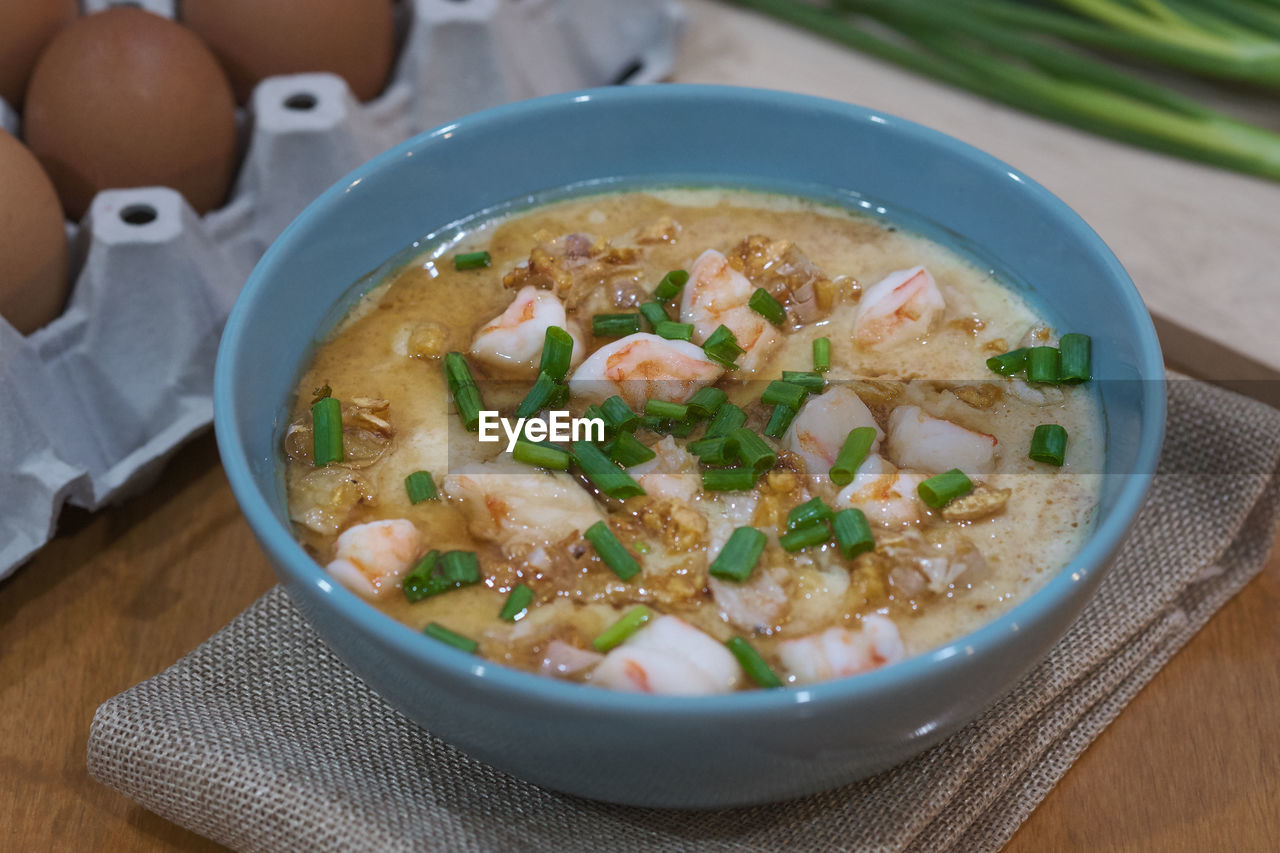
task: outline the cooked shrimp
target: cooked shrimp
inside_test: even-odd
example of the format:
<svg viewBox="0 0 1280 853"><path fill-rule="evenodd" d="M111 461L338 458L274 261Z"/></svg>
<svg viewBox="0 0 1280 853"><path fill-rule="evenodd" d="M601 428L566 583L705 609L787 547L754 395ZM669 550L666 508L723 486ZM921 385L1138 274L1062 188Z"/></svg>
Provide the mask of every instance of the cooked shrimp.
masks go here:
<svg viewBox="0 0 1280 853"><path fill-rule="evenodd" d="M696 458L670 436L665 436L651 448L657 453L654 458L629 469L629 473L642 487L648 496L675 498L690 503L702 486Z"/></svg>
<svg viewBox="0 0 1280 853"><path fill-rule="evenodd" d="M895 624L884 616L871 615L863 618L860 630L832 627L821 633L782 642L778 644L778 654L784 668L798 683L811 683L865 672L902 659L905 655L905 649Z"/></svg>
<svg viewBox="0 0 1280 853"><path fill-rule="evenodd" d="M570 362L575 366L582 358L584 353L580 335L575 324L568 322L563 304L551 291L539 289L531 285L522 288L505 311L478 331L472 343L470 353L478 359L491 364L536 369L539 363L547 329L552 326L564 328L574 338Z"/></svg>
<svg viewBox="0 0 1280 853"><path fill-rule="evenodd" d="M741 671L736 660L726 647L707 634L676 617L665 615L658 617L608 653L591 674L592 682L608 688L633 692L679 695L699 695L731 692L738 687Z"/></svg>
<svg viewBox="0 0 1280 853"><path fill-rule="evenodd" d="M786 579L787 570L780 567L771 567L753 572L749 580L742 583L710 577L707 584L714 600L722 615L728 622L745 631L764 631L781 624L789 608L788 594L780 582Z"/></svg>
<svg viewBox="0 0 1280 853"><path fill-rule="evenodd" d="M721 325L728 326L745 352L737 361L740 368L752 372L781 340L777 328L747 305L756 288L743 274L734 269L720 252L708 249L690 267L690 277L682 292L680 314L682 322L694 324L694 340L701 344Z"/></svg>
<svg viewBox="0 0 1280 853"><path fill-rule="evenodd" d="M593 498L564 472L538 472L513 462L487 462L465 465L457 472L444 476L442 483L443 491L452 501L457 501L468 516L472 534L506 546L517 543L541 545L554 543L604 518Z"/></svg>
<svg viewBox="0 0 1280 853"><path fill-rule="evenodd" d="M922 475L900 470L876 454L870 454L858 469L853 480L836 495L834 502L835 508L854 507L861 509L872 524L889 527L917 524L921 519L921 507L916 488L926 478Z"/></svg>
<svg viewBox="0 0 1280 853"><path fill-rule="evenodd" d="M877 437L872 448L874 452L883 436L868 408L852 389L844 385L836 385L819 395L810 398L803 406L784 435L783 442L789 449L803 458L810 474L826 475L837 457L843 443L851 430L857 427L872 427L877 429Z"/></svg>
<svg viewBox="0 0 1280 853"><path fill-rule="evenodd" d="M641 409L646 399L657 399L684 403L699 389L716 381L724 369L706 357L701 347L685 341L665 339L650 333L635 333L599 348L584 361L573 374L570 381L571 393L576 397L599 401L616 394L620 395L634 408Z"/></svg>
<svg viewBox="0 0 1280 853"><path fill-rule="evenodd" d="M997 440L994 435L974 432L947 420L931 416L918 407L907 405L894 409L889 418L887 448L889 456L897 465L934 474L958 468L971 478L992 473L995 463Z"/></svg>
<svg viewBox="0 0 1280 853"><path fill-rule="evenodd" d="M854 336L857 343L862 347L888 346L925 335L945 308L946 304L930 273L921 265L910 269L893 272L864 292L859 302L854 323Z"/></svg>
<svg viewBox="0 0 1280 853"><path fill-rule="evenodd" d="M404 519L391 519L353 525L338 536L335 542L335 557L326 567L327 572L350 590L366 597L375 597L393 587L394 583L411 565L421 552L422 538L413 523Z"/></svg>

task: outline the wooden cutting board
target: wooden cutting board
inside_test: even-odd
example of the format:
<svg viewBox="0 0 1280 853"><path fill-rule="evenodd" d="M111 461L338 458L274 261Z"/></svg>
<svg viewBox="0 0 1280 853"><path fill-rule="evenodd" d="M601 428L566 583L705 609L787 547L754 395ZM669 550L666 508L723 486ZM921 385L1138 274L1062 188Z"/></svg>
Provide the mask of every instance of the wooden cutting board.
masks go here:
<svg viewBox="0 0 1280 853"><path fill-rule="evenodd" d="M673 78L679 82L717 83L789 90L861 104L928 125L992 153L1036 179L1074 208L1108 243L1132 276L1156 320L1168 362L1201 376L1237 386L1256 397L1280 402L1280 273L1280 184L1195 164L1106 140L1022 113L911 74L764 17L709 0L685 0L690 19ZM1257 96L1249 99L1205 85L1196 94L1238 111L1243 103L1265 123L1276 127L1280 113Z"/></svg>

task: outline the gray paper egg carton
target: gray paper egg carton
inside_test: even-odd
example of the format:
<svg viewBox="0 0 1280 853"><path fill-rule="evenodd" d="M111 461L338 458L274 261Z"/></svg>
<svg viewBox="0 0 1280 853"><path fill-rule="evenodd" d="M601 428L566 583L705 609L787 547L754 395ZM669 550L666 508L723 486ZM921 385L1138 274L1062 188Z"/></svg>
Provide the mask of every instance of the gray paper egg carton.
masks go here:
<svg viewBox="0 0 1280 853"><path fill-rule="evenodd" d="M300 74L264 79L241 115L243 161L228 204L200 218L174 190L158 187L101 192L80 224L69 224L74 287L63 315L26 338L0 318L0 576L8 575L52 537L64 502L93 510L149 486L173 450L212 422L212 370L220 331L238 291L261 253L312 198L356 165L413 134L484 107L549 93L614 83L653 83L670 71L684 15L672 0L403 0L398 7L400 46L394 77L382 95L364 105L355 100L341 78L328 74ZM172 18L175 0L146 0L136 5ZM19 117L0 99L0 125L16 132ZM86 13L114 4L111 0L81 0Z"/></svg>

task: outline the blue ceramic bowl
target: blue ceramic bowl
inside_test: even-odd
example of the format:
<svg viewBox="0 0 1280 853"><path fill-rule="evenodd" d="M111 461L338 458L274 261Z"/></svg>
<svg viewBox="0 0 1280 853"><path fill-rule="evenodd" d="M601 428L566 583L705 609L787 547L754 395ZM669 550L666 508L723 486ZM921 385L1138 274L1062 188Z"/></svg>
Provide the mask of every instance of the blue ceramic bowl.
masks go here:
<svg viewBox="0 0 1280 853"><path fill-rule="evenodd" d="M844 104L791 94L719 87L666 85L602 90L544 98L488 110L414 138L360 167L313 202L271 247L252 274L229 319L219 350L215 386L215 431L234 494L293 601L329 646L382 696L422 726L485 762L552 789L609 801L650 806L717 807L777 800L826 789L885 769L936 743L998 699L1058 640L1092 595L1143 501L1161 444L1165 413L1162 358L1149 316L1125 271L1098 236L1058 199L1015 169L954 139L895 117ZM353 283L423 235L481 209L573 184L608 180L631 184L689 182L750 186L824 197L886 215L997 268L1062 328L1089 332L1095 340L1095 388L1105 408L1107 476L1094 534L1077 557L1030 598L983 628L944 647L868 674L805 687L700 698L639 696L574 685L499 666L456 651L386 617L328 578L291 536L281 475L281 434L296 379Z"/></svg>

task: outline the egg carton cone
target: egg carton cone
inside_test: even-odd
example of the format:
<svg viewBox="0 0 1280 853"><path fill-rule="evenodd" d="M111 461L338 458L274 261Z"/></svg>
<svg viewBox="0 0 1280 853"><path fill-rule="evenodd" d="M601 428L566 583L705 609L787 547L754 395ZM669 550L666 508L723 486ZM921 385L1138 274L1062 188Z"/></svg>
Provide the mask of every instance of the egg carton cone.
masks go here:
<svg viewBox="0 0 1280 853"><path fill-rule="evenodd" d="M371 156L412 135L482 108L540 95L608 84L656 82L670 71L684 16L671 0L414 0L398 6L400 51L392 81L378 98L361 104L340 77L323 73L278 76L261 81L240 116L243 158L229 201L201 218L177 192L160 186L99 192L81 223L68 223L75 286L62 316L25 338L0 318L0 529L0 579L8 575L51 539L64 504L95 510L147 488L180 444L207 428L212 419L212 374L218 339L232 304L254 264L279 233L320 192ZM172 18L174 0L146 0L133 4ZM20 117L0 99L0 125L16 134ZM116 4L108 0L83 0L86 13Z"/></svg>

